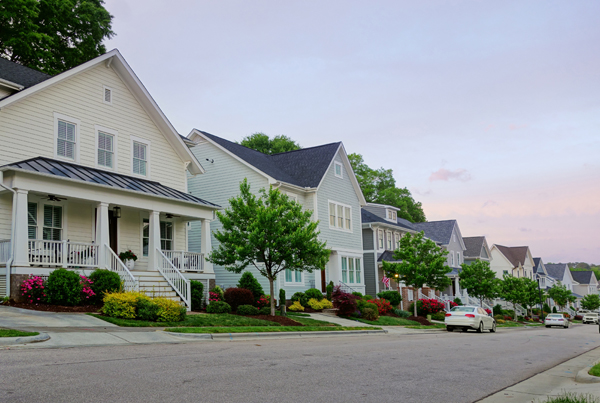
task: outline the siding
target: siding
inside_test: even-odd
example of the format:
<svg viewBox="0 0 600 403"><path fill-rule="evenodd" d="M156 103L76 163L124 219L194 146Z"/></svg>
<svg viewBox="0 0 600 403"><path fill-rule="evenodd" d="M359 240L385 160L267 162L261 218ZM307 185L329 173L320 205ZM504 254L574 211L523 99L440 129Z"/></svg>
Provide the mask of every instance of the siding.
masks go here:
<svg viewBox="0 0 600 403"><path fill-rule="evenodd" d="M64 239L68 239L74 242L93 242L95 239L95 235L93 232L94 213L95 209L91 204L87 203L69 201L65 206L65 213L63 213L65 217L65 222L67 229Z"/></svg>
<svg viewBox="0 0 600 403"><path fill-rule="evenodd" d="M363 249L366 250L373 250L375 249L374 245L373 236L373 230L369 229L363 229L362 231Z"/></svg>
<svg viewBox="0 0 600 403"><path fill-rule="evenodd" d="M68 79L3 109L0 115L0 166L5 164L40 156L54 158L54 111L82 121L79 130L80 157L79 164L95 168L96 144L95 124L118 131L117 142L117 172L131 175L131 136L143 138L151 142L149 159L151 179L185 192L185 171L182 161L163 135L115 72L101 64L96 67ZM103 85L113 88L113 105L103 104Z"/></svg>
<svg viewBox="0 0 600 403"><path fill-rule="evenodd" d="M10 192L5 192L2 194L0 194L0 239L10 239L11 233L12 211L12 200L13 194Z"/></svg>
<svg viewBox="0 0 600 403"><path fill-rule="evenodd" d="M363 254L364 275L365 285L365 293L374 297L375 297L376 293L376 280L375 276L377 265L375 259L375 255L373 252Z"/></svg>

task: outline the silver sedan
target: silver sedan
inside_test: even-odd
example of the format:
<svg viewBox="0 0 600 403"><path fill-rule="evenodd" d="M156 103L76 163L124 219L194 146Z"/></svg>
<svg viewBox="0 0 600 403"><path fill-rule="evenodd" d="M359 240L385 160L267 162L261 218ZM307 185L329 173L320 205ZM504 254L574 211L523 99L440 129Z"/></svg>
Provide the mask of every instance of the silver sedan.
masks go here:
<svg viewBox="0 0 600 403"><path fill-rule="evenodd" d="M450 312L446 313L445 321L446 329L450 332L456 329L461 329L466 332L469 329L473 329L480 333L484 330L489 330L491 333L496 331L496 320L488 314L483 308L472 306L455 306Z"/></svg>
<svg viewBox="0 0 600 403"><path fill-rule="evenodd" d="M562 314L548 314L550 315L546 316L544 324L545 324L546 328L548 328L552 326L559 326L568 329L570 325L570 322L568 318L567 318Z"/></svg>

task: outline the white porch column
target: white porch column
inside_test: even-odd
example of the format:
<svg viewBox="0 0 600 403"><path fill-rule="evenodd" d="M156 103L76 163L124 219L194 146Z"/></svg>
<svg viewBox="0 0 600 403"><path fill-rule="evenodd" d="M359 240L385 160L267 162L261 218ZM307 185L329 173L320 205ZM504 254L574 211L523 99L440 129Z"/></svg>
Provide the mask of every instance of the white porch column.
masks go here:
<svg viewBox="0 0 600 403"><path fill-rule="evenodd" d="M156 250L161 248L160 239L160 212L156 211L151 211L149 215L149 234L148 257L148 271L157 270L158 258Z"/></svg>
<svg viewBox="0 0 600 403"><path fill-rule="evenodd" d="M208 255L212 249L212 239L211 225L211 221L204 219L201 222L201 251L204 257L204 263L203 261L204 269L204 273L214 273L213 264L207 260Z"/></svg>
<svg viewBox="0 0 600 403"><path fill-rule="evenodd" d="M457 277L454 278L455 284L455 291L456 289L455 297L459 297L461 296L461 292L459 282L459 278Z"/></svg>
<svg viewBox="0 0 600 403"><path fill-rule="evenodd" d="M29 266L28 223L28 190L16 189L16 195L15 212L14 239L15 244L13 245L14 255L13 266L17 266L25 267Z"/></svg>
<svg viewBox="0 0 600 403"><path fill-rule="evenodd" d="M99 202L96 207L96 239L95 241L98 246L99 250L99 257L98 261L100 268L105 268L107 265L106 257L108 251L105 250L105 247L110 247L109 228L109 224L108 203L103 202Z"/></svg>

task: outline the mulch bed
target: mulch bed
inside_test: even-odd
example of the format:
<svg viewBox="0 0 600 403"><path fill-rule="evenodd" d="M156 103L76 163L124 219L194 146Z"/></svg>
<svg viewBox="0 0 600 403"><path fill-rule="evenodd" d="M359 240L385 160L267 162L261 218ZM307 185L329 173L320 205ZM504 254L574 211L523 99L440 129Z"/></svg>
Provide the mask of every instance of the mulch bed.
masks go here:
<svg viewBox="0 0 600 403"><path fill-rule="evenodd" d="M415 321L421 324L422 325L428 326L432 326L433 324L426 319L425 317L416 316L410 316L406 319L410 320Z"/></svg>
<svg viewBox="0 0 600 403"><path fill-rule="evenodd" d="M304 326L304 325L291 319L288 317L281 316L277 315L276 316L266 315L257 315L253 316L247 316L252 318L270 321L279 323L283 326Z"/></svg>
<svg viewBox="0 0 600 403"><path fill-rule="evenodd" d="M19 308L38 311L52 312L75 313L81 313L98 312L101 307L96 305L70 306L65 306L46 304L39 304L19 303L12 301L4 304L13 307Z"/></svg>

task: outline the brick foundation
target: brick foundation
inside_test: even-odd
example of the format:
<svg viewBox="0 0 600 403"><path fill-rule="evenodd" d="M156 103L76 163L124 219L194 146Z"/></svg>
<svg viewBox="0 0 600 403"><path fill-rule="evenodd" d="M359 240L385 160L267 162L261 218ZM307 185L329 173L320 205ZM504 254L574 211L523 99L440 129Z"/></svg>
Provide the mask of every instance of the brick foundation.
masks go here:
<svg viewBox="0 0 600 403"><path fill-rule="evenodd" d="M25 300L21 294L21 286L24 280L26 280L29 276L26 274L10 274L10 297L17 302L25 302Z"/></svg>

